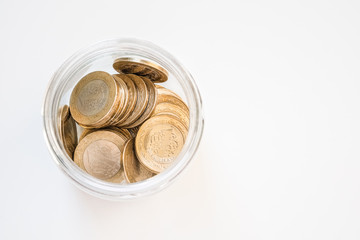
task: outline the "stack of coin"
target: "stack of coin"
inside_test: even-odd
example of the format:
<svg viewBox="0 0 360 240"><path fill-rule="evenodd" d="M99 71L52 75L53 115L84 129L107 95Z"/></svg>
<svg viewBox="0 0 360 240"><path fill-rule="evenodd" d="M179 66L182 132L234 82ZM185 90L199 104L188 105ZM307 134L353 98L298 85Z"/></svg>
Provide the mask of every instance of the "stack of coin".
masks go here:
<svg viewBox="0 0 360 240"><path fill-rule="evenodd" d="M189 116L190 118L189 110L187 106L183 101L179 95L172 91L159 85L156 85L157 90L158 94L158 97L156 106L151 116L161 115L165 114L169 115L173 115L174 117L178 118L179 121L184 124L187 129L188 129L189 125Z"/></svg>
<svg viewBox="0 0 360 240"><path fill-rule="evenodd" d="M163 171L173 163L182 149L185 142L189 125L189 109L179 95L168 89L154 83L165 82L168 78L168 72L158 65L142 60L122 58L114 61L113 67L120 74L111 74L100 71L89 73L80 80L73 90L70 100L70 110L66 105L61 112L61 126L63 139L71 139L76 138L76 142L68 140L69 144L63 141L65 149L69 149L69 155L79 167L92 176L105 181L116 183L126 182L130 183L142 181ZM78 141L76 133L76 122L83 129Z"/></svg>
<svg viewBox="0 0 360 240"><path fill-rule="evenodd" d="M78 141L77 133L76 124L70 113L68 105L64 105L60 110L60 118L59 123L60 137L63 143L65 150L71 159L72 157L73 159L73 154L77 145Z"/></svg>
<svg viewBox="0 0 360 240"><path fill-rule="evenodd" d="M128 100L128 93L129 91L124 81L120 78L115 79L110 74L100 71L96 71L88 74L81 79L74 88L70 98L70 110L73 117L79 125L85 128L99 128L108 126L112 124L115 118L119 118L124 114L126 105Z"/></svg>

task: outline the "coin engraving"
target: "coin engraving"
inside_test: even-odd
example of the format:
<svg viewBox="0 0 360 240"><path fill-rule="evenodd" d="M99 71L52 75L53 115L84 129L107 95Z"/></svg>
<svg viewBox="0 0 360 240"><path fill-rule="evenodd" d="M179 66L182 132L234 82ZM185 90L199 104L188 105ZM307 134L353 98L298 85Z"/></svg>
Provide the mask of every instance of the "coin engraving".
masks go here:
<svg viewBox="0 0 360 240"><path fill-rule="evenodd" d="M93 176L102 179L106 179L110 178L116 174L120 169L121 152L117 146L113 143L109 141L103 140L98 140L93 142L85 149L83 157L83 161L86 171Z"/></svg>
<svg viewBox="0 0 360 240"><path fill-rule="evenodd" d="M78 109L83 115L88 116L94 115L101 111L104 108L109 96L109 89L107 85L104 81L97 79L88 83L80 90L79 95L77 99L77 105Z"/></svg>
<svg viewBox="0 0 360 240"><path fill-rule="evenodd" d="M156 173L160 172L167 168L176 158L181 151L184 144L187 133L186 127L178 120L174 116L168 115L158 115L160 116L155 116L146 121L140 128L135 140L135 151L140 162L150 170Z"/></svg>
<svg viewBox="0 0 360 240"><path fill-rule="evenodd" d="M113 64L113 68L120 73L131 74L135 74L137 75L146 77L150 79L151 81L156 82L164 82L168 80L168 73L164 68L157 64L146 60L131 58L123 57L125 58L120 58L115 60Z"/></svg>

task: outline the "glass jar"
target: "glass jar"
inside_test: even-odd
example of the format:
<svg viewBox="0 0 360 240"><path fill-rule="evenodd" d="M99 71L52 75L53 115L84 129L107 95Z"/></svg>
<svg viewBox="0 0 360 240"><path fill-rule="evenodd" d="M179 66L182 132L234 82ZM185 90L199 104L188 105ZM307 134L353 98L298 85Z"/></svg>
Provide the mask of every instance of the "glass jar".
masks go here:
<svg viewBox="0 0 360 240"><path fill-rule="evenodd" d="M152 43L146 41L135 39L116 39L101 42L79 51L63 63L59 69L55 72L48 86L43 106L43 118L45 138L49 149L55 162L59 167L72 181L78 187L88 193L99 197L112 200L123 199L131 199L157 192L167 186L175 180L186 167L193 158L198 148L202 135L204 123L202 113L202 104L201 97L195 82L189 72L169 53ZM80 79L85 75L93 71L105 71L111 73L117 73L112 68L113 61L120 57L128 57L147 60L156 63L166 69L169 74L169 80L162 85L178 93L188 105L190 112L190 123L189 130L185 144L181 152L173 164L169 168L157 175L144 181L124 185L102 181L102 180L95 178L81 170L72 160L67 154L63 146L58 129L58 125L60 120L58 113L59 108L64 105L69 103L70 96L73 88Z"/></svg>

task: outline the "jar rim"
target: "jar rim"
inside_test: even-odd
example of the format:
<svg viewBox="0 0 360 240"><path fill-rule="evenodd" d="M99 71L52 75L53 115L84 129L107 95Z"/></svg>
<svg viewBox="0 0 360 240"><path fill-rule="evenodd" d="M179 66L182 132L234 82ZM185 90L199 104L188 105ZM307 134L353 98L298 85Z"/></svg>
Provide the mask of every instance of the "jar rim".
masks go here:
<svg viewBox="0 0 360 240"><path fill-rule="evenodd" d="M204 123L202 111L202 102L200 93L194 80L190 73L186 70L178 60L169 53L156 45L148 41L132 38L121 38L102 41L80 50L74 54L64 62L54 74L48 85L46 92L42 110L44 131L44 135L50 152L57 165L72 181L78 187L86 192L101 198L113 200L122 199L130 199L151 194L160 190L174 181L177 177L186 167L194 157L200 143L203 131ZM57 128L57 113L65 86L69 81L69 76L77 71L78 67L92 62L96 57L100 57L106 54L112 54L119 58L119 53L138 54L155 62L166 68L180 84L185 94L188 104L190 112L190 120L189 131L183 149L174 162L170 167L160 174L141 182L124 185L102 181L82 171L67 155L62 146Z"/></svg>

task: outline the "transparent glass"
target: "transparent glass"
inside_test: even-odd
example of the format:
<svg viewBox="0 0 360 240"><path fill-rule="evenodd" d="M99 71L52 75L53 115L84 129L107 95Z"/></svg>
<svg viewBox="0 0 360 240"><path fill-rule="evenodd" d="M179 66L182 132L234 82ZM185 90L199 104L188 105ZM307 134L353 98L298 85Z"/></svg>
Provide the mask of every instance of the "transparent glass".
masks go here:
<svg viewBox="0 0 360 240"><path fill-rule="evenodd" d="M201 97L195 82L189 72L169 53L152 43L146 41L135 39L116 39L101 42L79 51L63 63L59 69L55 72L48 86L43 106L43 113L44 133L48 146L49 150L58 166L72 181L78 187L86 192L95 196L111 200L130 199L152 194L171 184L186 167L193 158L198 148L202 135L204 123L202 113L202 104ZM161 173L144 181L125 185L106 182L93 177L83 171L68 157L61 141L58 129L59 118L58 111L61 106L69 103L69 99L73 88L80 79L83 76L90 72L100 70L115 73L112 68L112 64L115 59L121 57L130 57L147 60L151 61L158 64L167 70L169 74L169 80L162 85L178 93L189 106L190 114L190 121L189 132L184 147L172 166Z"/></svg>

